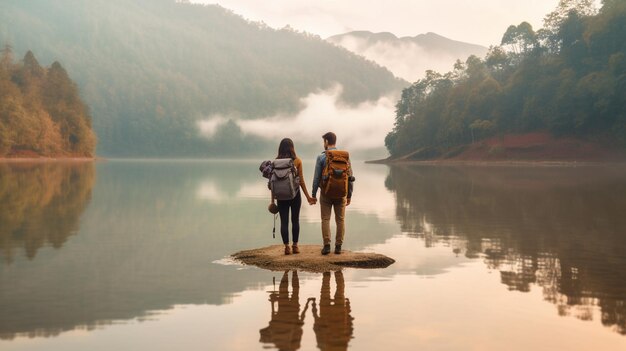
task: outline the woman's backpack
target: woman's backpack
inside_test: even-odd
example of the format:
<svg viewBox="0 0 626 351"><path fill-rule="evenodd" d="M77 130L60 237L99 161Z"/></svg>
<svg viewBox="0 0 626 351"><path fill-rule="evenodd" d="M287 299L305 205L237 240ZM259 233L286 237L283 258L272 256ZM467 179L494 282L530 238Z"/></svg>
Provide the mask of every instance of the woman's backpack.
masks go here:
<svg viewBox="0 0 626 351"><path fill-rule="evenodd" d="M263 161L259 167L259 171L261 172L263 177L269 179L271 178L271 174L273 169L273 162L269 160L265 160L267 161Z"/></svg>
<svg viewBox="0 0 626 351"><path fill-rule="evenodd" d="M352 171L350 167L349 154L347 151L335 150L326 150L326 164L322 171L322 186L321 188L324 195L329 198L342 198L347 196L348 192L348 183L352 174Z"/></svg>
<svg viewBox="0 0 626 351"><path fill-rule="evenodd" d="M269 180L269 186L274 197L278 200L290 200L295 198L299 190L299 179L297 170L294 164L294 160L290 158L286 158L282 159L275 159L272 163L272 168Z"/></svg>

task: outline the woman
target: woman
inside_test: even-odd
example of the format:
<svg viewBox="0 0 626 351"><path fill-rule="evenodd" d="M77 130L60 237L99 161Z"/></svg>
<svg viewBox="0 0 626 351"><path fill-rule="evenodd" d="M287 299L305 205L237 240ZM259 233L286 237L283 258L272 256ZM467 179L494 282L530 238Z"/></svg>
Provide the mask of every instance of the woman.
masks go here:
<svg viewBox="0 0 626 351"><path fill-rule="evenodd" d="M277 205L279 210L281 225L280 230L282 239L285 246L284 250L285 256L292 253L297 254L300 252L298 246L299 233L300 229L299 222L299 217L301 205L301 197L299 189L296 195L292 200L277 200ZM316 199L312 198L307 190L304 178L302 162L297 156L295 150L293 142L290 138L284 138L279 145L277 159L291 158L294 162L299 178L299 184L305 195L309 204L312 205L316 203ZM292 233L293 239L293 244L290 248L289 241L289 211L291 210ZM276 201L272 193L272 203Z"/></svg>

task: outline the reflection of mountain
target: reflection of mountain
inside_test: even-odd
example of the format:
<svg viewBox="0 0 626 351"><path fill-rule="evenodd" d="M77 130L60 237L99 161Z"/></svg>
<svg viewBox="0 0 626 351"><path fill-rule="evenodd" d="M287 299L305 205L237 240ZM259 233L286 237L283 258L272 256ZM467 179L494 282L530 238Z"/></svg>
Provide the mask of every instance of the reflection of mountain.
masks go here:
<svg viewBox="0 0 626 351"><path fill-rule="evenodd" d="M51 336L78 328L89 329L119 321L148 316L154 311L166 310L175 305L198 304L227 304L243 290L260 287L273 273L254 269L245 269L213 263L237 251L277 243L271 236L272 218L267 211L267 197L248 196L241 188L257 184L266 195L266 182L258 175L258 162L142 162L110 161L97 164L98 181L94 187L92 201L80 220L80 234L65 244L62 250L41 250L35 261L16 256L11 265L0 265L0 312L0 338L11 338L17 335ZM352 212L348 215L350 230L347 245L353 250L384 241L393 234L394 224L380 223L376 216ZM301 243L320 243L319 222L302 222L301 227ZM220 201L208 201L201 192L203 184L213 184ZM364 171L358 174L361 178L368 177Z"/></svg>
<svg viewBox="0 0 626 351"><path fill-rule="evenodd" d="M414 81L422 77L427 69L442 72L449 72L457 59L464 61L471 55L483 57L488 49L482 46L449 39L434 33L421 34L414 37L404 37L398 38L394 34L386 32L380 33L374 33L366 31L355 31L329 37L328 41L369 59L391 70L396 76L401 77L409 81Z"/></svg>
<svg viewBox="0 0 626 351"><path fill-rule="evenodd" d="M94 165L90 163L40 163L36 164L8 163L0 164L0 253L10 263L16 253L16 249L23 247L28 257L32 259L40 248L47 245L59 248L64 244L68 237L78 232L78 221L90 198L94 180Z"/></svg>
<svg viewBox="0 0 626 351"><path fill-rule="evenodd" d="M572 315L585 320L593 318L593 305L600 306L602 323L626 335L626 218L623 213L626 206L626 170L614 168L500 168L496 167L468 168L413 166L415 167L393 168L386 183L397 195L397 214L404 230L426 238L426 242L441 241L452 242L455 247L465 246L466 256L482 256L490 267L500 270L502 282L512 290L529 291L533 284L542 287L545 299L557 305L560 315Z"/></svg>

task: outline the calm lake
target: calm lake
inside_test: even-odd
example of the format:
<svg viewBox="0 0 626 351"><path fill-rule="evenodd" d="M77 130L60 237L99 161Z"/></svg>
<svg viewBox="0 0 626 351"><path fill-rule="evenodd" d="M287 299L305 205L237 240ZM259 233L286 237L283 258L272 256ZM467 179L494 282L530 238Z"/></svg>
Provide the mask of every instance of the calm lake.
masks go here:
<svg viewBox="0 0 626 351"><path fill-rule="evenodd" d="M0 163L0 350L263 350L346 350L626 350L626 170L623 166L561 167L481 166L394 166L354 164L356 180L352 206L348 207L345 250L374 251L396 259L396 263L384 270L347 269L338 273L272 272L235 264L226 258L235 251L282 243L272 236L273 217L266 210L270 197L256 161L168 161L112 160L93 163ZM302 205L301 244L321 244L319 207ZM304 170L310 187L313 168L311 156Z"/></svg>

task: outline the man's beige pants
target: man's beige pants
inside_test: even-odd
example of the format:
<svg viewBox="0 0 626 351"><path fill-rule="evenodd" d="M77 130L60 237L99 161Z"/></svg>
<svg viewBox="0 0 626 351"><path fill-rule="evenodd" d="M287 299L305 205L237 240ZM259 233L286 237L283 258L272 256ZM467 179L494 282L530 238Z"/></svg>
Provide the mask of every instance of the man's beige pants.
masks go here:
<svg viewBox="0 0 626 351"><path fill-rule="evenodd" d="M337 226L335 245L342 245L345 231L345 219L346 197L334 199L321 196L320 202L322 225L321 223L322 229L323 241L325 245L331 243L331 231L330 226L331 210L334 208L336 226Z"/></svg>

